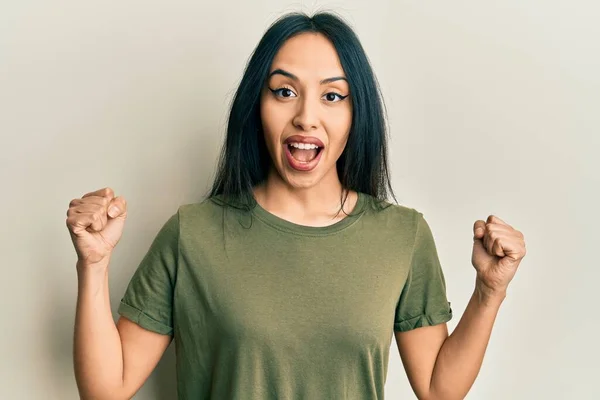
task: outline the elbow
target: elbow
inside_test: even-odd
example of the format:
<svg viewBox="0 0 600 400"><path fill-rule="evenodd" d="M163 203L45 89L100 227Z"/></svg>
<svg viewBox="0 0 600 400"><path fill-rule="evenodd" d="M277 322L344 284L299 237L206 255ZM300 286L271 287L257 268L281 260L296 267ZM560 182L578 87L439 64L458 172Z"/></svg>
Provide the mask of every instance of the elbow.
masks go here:
<svg viewBox="0 0 600 400"><path fill-rule="evenodd" d="M423 396L417 396L419 400L464 400L466 396L459 395L446 393L438 393L431 391L430 392Z"/></svg>
<svg viewBox="0 0 600 400"><path fill-rule="evenodd" d="M105 387L103 390L85 390L81 388L79 390L79 395L81 400L130 400L134 395L125 392L124 388L118 388L110 389Z"/></svg>

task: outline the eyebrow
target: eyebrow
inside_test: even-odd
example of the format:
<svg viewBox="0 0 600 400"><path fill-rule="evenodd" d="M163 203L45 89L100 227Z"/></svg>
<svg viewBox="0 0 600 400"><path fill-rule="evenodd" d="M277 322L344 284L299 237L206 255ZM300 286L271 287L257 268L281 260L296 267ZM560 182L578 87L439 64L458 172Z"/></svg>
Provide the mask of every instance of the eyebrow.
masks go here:
<svg viewBox="0 0 600 400"><path fill-rule="evenodd" d="M280 69L276 69L270 73L268 78L270 79L272 76L277 74L282 75L288 77L293 80L298 81L298 77L291 73L287 71ZM320 84L325 84L340 80L344 80L344 81L348 82L346 78L342 76L336 76L338 77L333 77L324 79L320 81Z"/></svg>

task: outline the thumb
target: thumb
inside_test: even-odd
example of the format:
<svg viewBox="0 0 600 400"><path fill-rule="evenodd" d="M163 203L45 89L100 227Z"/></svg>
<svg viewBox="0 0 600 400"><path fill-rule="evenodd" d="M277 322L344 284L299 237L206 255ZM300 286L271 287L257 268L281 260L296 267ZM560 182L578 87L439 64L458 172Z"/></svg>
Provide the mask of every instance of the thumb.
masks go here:
<svg viewBox="0 0 600 400"><path fill-rule="evenodd" d="M115 218L121 215L126 213L126 205L124 199L121 197L115 197L109 204L107 213L109 217L114 219Z"/></svg>
<svg viewBox="0 0 600 400"><path fill-rule="evenodd" d="M484 237L486 228L485 221L481 220L477 220L474 224L473 228L474 234L473 240L479 239L481 239Z"/></svg>

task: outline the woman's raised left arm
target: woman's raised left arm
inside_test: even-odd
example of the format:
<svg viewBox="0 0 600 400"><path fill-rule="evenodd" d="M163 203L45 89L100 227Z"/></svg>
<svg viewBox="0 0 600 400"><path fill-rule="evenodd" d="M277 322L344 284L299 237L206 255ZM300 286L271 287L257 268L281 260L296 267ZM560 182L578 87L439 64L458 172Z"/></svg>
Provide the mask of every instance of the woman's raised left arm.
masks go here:
<svg viewBox="0 0 600 400"><path fill-rule="evenodd" d="M422 400L444 400L463 399L471 388L480 370L496 316L506 295L508 285L514 276L521 260L526 254L523 234L497 217L490 215L486 222L479 220L474 223L474 239L472 263L477 272L475 288L464 313L452 334L448 336L446 324L419 328L409 331L395 333L398 348L410 382L418 398Z"/></svg>

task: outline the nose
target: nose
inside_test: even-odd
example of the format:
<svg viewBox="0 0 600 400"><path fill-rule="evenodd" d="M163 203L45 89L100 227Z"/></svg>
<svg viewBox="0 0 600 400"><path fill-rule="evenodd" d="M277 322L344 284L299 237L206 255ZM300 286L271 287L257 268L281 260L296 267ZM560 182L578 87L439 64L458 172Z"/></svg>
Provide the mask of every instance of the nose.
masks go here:
<svg viewBox="0 0 600 400"><path fill-rule="evenodd" d="M293 122L294 126L304 131L308 131L317 129L319 124L319 104L307 96L303 100L298 102L298 109L294 117Z"/></svg>

